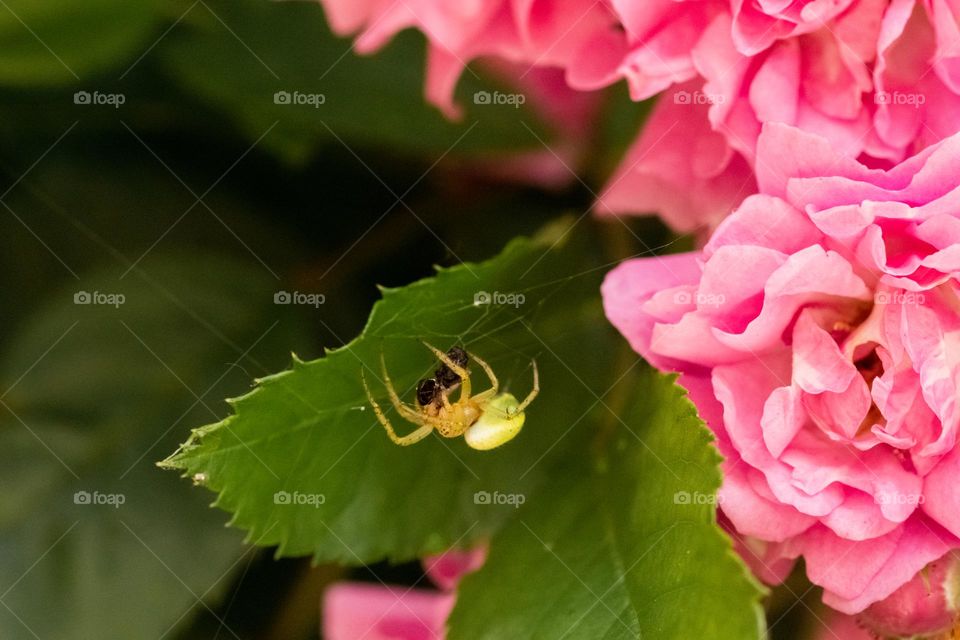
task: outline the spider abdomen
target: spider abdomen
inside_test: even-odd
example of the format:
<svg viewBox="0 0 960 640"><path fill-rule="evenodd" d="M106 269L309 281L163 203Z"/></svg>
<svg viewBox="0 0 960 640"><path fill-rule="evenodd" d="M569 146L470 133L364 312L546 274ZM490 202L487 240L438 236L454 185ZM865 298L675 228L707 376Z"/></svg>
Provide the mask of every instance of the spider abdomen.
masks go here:
<svg viewBox="0 0 960 640"><path fill-rule="evenodd" d="M482 414L467 428L464 434L464 439L471 448L478 450L488 450L498 447L514 438L521 430L525 421L525 413L514 411L520 404L512 394L503 393L490 400Z"/></svg>

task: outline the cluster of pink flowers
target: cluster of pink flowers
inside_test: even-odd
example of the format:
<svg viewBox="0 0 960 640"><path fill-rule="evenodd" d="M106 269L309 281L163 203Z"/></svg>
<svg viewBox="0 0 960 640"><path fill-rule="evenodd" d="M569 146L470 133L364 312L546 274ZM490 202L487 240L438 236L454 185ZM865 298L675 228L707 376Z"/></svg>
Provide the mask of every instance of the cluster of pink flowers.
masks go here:
<svg viewBox="0 0 960 640"><path fill-rule="evenodd" d="M689 171L683 183L668 186L720 194L713 207L696 200L657 203L659 184L642 184L652 168L641 163L630 172L644 198L642 204L654 207L683 229L718 222L751 184L748 167L755 167L757 140L764 122L786 123L827 137L835 148L877 167L892 164L959 130L960 82L960 29L956 15L960 5L953 0L809 0L796 2L725 0L663 0L651 3L613 2L633 9L621 11L626 30L621 39L622 62L611 64L610 72L627 79L637 100L671 85L674 89L656 106L661 120L683 124L695 119L715 134L706 162L688 155ZM635 202L619 193L609 204L616 211L636 211ZM692 144L701 132L681 127L677 134ZM664 133L649 126L639 146Z"/></svg>
<svg viewBox="0 0 960 640"><path fill-rule="evenodd" d="M453 88L466 63L489 56L526 68L552 68L572 90L592 90L625 80L635 101L660 96L646 124L598 200L597 211L609 214L658 212L671 227L710 239L695 253L628 261L609 275L602 291L608 316L639 353L660 370L677 371L725 455L721 513L746 560L765 581L778 582L802 556L810 579L824 588L825 603L884 634L933 633L955 623L956 590L931 587L931 574L953 584L960 534L960 286L960 0L335 0L322 0L335 31L356 34L358 50L373 51L406 26L424 31L429 43L426 97L456 118Z"/></svg>

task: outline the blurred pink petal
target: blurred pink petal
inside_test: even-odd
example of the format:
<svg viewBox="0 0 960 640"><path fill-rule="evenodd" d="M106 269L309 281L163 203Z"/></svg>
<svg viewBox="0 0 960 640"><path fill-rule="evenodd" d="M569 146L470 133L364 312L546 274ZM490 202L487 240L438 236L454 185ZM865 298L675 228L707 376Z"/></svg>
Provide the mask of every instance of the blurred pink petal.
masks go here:
<svg viewBox="0 0 960 640"><path fill-rule="evenodd" d="M635 142L604 189L596 206L597 214L656 213L675 229L687 232L699 229L708 231L733 210L737 203L756 189L753 173L743 158L731 150L721 134L712 131L706 118L707 107L697 96L703 95L690 84L671 91L660 98L640 136Z"/></svg>
<svg viewBox="0 0 960 640"><path fill-rule="evenodd" d="M480 568L486 559L486 548L480 547L470 551L451 550L439 555L429 556L423 559L423 566L428 577L440 588L449 591L455 589L460 580L463 576Z"/></svg>
<svg viewBox="0 0 960 640"><path fill-rule="evenodd" d="M575 91L568 86L560 69L535 67L489 58L483 60L483 68L507 85L514 87L525 97L525 104L531 111L539 116L550 131L557 132L552 138L540 141L533 133L528 137L533 150L488 158L478 156L470 158L470 170L503 182L536 185L546 189L559 190L576 181L583 165L588 148L584 141L591 137L602 102L602 96L597 93Z"/></svg>
<svg viewBox="0 0 960 640"><path fill-rule="evenodd" d="M583 47L598 34L613 29L617 20L605 3L592 0L461 0L454 2L441 0L320 0L335 31L344 35L358 32L356 47L360 53L372 52L382 47L398 32L411 26L425 32L430 48L427 83L427 97L451 117L460 113L453 101L453 89L464 67L475 58L491 56L525 65L527 69L535 67L566 67L578 56L586 55Z"/></svg>
<svg viewBox="0 0 960 640"><path fill-rule="evenodd" d="M486 559L486 547L479 547L469 551L452 550L422 559L424 570L429 580L444 591L432 591L425 588L394 586L347 582L335 584L325 592L323 602L323 632L325 640L442 640L445 636L446 620L456 602L453 591L462 577L480 568Z"/></svg>
<svg viewBox="0 0 960 640"><path fill-rule="evenodd" d="M862 624L858 622L856 617L837 613L833 613L826 616L820 621L819 631L814 640L876 640L876 636L864 628Z"/></svg>
<svg viewBox="0 0 960 640"><path fill-rule="evenodd" d="M954 552L936 560L883 601L875 604L858 616L859 622L876 633L893 635L942 633L951 629L957 619L960 594L956 590L959 579L960 562Z"/></svg>
<svg viewBox="0 0 960 640"><path fill-rule="evenodd" d="M416 589L383 586L364 583L342 583L330 587L325 594L323 609L323 637L327 640L441 640L445 637L445 622L455 603L455 595Z"/></svg>

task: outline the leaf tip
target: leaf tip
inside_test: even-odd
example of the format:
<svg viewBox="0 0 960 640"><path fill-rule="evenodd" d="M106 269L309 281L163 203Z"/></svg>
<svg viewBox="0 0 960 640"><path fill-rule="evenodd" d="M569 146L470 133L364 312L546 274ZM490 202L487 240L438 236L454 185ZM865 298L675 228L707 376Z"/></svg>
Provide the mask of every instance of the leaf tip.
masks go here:
<svg viewBox="0 0 960 640"><path fill-rule="evenodd" d="M173 470L185 471L186 465L183 459L185 449L189 444L189 439L188 442L177 448L177 450L166 458L154 463L156 467L166 471Z"/></svg>

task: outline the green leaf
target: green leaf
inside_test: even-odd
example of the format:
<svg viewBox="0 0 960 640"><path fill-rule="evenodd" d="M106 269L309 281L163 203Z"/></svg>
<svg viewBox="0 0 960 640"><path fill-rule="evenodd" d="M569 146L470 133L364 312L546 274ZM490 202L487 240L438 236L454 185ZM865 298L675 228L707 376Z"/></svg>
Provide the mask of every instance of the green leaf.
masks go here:
<svg viewBox="0 0 960 640"><path fill-rule="evenodd" d="M468 110L462 123L449 122L439 111L425 102L423 91L424 46L422 37L414 33L403 33L383 51L371 56L358 56L348 40L333 37L326 26L322 9L317 3L277 3L258 0L212 0L191 10L187 25L179 27L158 45L156 54L173 78L194 94L225 113L251 139L293 161L302 161L322 143L338 144L337 137L351 144L393 147L408 153L471 153L540 148L540 144L527 127L546 140L549 136L528 109L502 105L473 105L473 92L498 88L479 80L472 71L465 71L457 95ZM277 104L273 98L277 92L323 95L323 104Z"/></svg>
<svg viewBox="0 0 960 640"><path fill-rule="evenodd" d="M235 413L226 420L201 428L163 466L202 476L218 496L215 505L233 513L232 522L262 544L279 546L278 555L311 555L319 562L369 563L383 559L407 560L454 547L467 547L492 538L490 559L481 572L466 581L451 623L455 638L572 637L759 638L763 615L757 601L761 591L732 552L729 539L718 529L712 498L720 484L719 456L694 408L673 381L650 371L636 376L637 357L621 358L622 340L611 333L599 307L597 251L587 226L573 230L564 222L531 239L514 240L498 257L483 263L460 265L403 288L385 290L360 338L316 361L294 361L293 369L260 380L254 391L232 402ZM460 439L444 440L437 433L410 447L394 446L370 411L360 379L363 369L382 405L389 407L379 365L381 350L400 395L410 402L415 384L436 366L434 357L418 343L422 338L444 349L457 343L488 360L512 394L524 396L530 384L529 359L536 357L541 371L541 394L527 410L526 426L516 439L490 452L473 451ZM494 292L501 303L514 294L518 306L477 304L475 295ZM390 417L400 434L414 430L391 410ZM622 392L641 401L622 414ZM694 497L686 505L679 492Z"/></svg>
<svg viewBox="0 0 960 640"><path fill-rule="evenodd" d="M120 280L126 265L83 275L71 288L57 291L44 307L35 310L4 343L0 369L0 512L0 591L0 638L123 638L131 640L165 638L204 601L214 601L226 587L242 551L240 535L224 527L222 515L209 509L201 494L159 472L152 463L157 451L175 445L177 425L220 415L225 407L215 399L244 388L248 376L243 369L258 369L257 360L291 338L278 327L264 336L278 312L272 301L273 281L265 272L219 259L176 256L146 260ZM121 304L76 304L76 293L124 296Z"/></svg>
<svg viewBox="0 0 960 640"><path fill-rule="evenodd" d="M630 391L640 401L623 417L628 428L617 431L595 464L586 457L568 462L552 484L532 496L513 522L493 540L485 567L462 582L455 609L449 621L451 639L523 638L556 640L562 638L635 638L723 640L762 637L763 613L757 601L761 590L732 552L729 540L716 526L713 497L720 484L719 456L694 408L671 379L648 371Z"/></svg>
<svg viewBox="0 0 960 640"><path fill-rule="evenodd" d="M474 499L477 492L528 493L543 481L549 461L562 451L581 446L588 433L581 418L597 409L601 398L619 372L611 364L619 342L602 316L598 293L602 269L592 268L598 254L585 225L571 232L565 223L533 240L516 240L492 261L441 269L436 276L400 289L385 290L360 338L316 361L294 363L293 369L261 380L253 392L232 402L236 414L224 421L197 430L179 452L164 464L192 474L204 473L209 487L219 492L216 505L233 513L232 524L250 531L250 537L278 547L281 555L313 554L318 561L336 560L354 564L389 558L403 560L455 546L465 546L494 532L514 510L510 505L485 505ZM394 384L404 399L411 402L414 385L436 367L435 358L419 342L422 338L444 349L458 342L490 362L505 388L521 398L531 388L531 358L539 362L542 393L527 411L526 426L515 440L488 453L469 449L462 439L446 440L434 435L411 447L394 446L370 410L361 382L362 368L381 402L388 406L379 363L381 349ZM490 305L474 304L480 292L508 296ZM276 493L302 496L303 504L277 504ZM400 434L415 429L390 411L391 417ZM477 367L476 389L487 387Z"/></svg>
<svg viewBox="0 0 960 640"><path fill-rule="evenodd" d="M0 8L0 39L4 44L4 53L0 60L0 84L23 86L39 86L77 83L89 80L89 76L139 53L148 46L150 37L161 21L161 4L155 0L6 0Z"/></svg>

